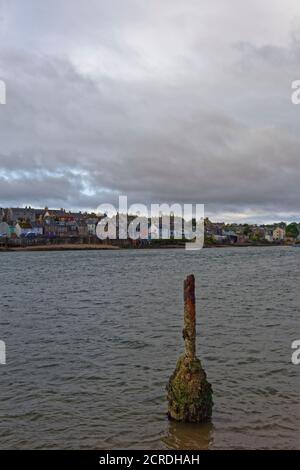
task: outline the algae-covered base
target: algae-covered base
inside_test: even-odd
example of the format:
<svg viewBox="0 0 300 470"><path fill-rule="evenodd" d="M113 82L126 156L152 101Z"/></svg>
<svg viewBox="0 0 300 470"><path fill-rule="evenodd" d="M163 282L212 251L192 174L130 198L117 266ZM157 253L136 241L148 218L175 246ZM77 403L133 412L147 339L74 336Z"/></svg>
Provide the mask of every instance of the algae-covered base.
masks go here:
<svg viewBox="0 0 300 470"><path fill-rule="evenodd" d="M200 423L209 421L211 417L213 404L212 395L212 388L206 377L206 374L198 358L190 359L184 355L178 359L175 371L170 378L167 388L167 396L169 404L168 409L168 418L173 420L195 423Z"/></svg>

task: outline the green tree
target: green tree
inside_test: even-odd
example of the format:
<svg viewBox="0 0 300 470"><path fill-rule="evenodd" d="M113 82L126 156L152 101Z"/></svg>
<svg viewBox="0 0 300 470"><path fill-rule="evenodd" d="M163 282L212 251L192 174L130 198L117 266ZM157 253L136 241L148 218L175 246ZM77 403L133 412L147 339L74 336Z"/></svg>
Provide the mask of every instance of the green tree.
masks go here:
<svg viewBox="0 0 300 470"><path fill-rule="evenodd" d="M292 238L297 238L299 234L299 231L297 223L294 222L288 225L287 224L286 231L286 236Z"/></svg>
<svg viewBox="0 0 300 470"><path fill-rule="evenodd" d="M252 242L256 242L255 243L260 241L260 237L259 234L255 233L257 234L252 234L250 235L250 239Z"/></svg>
<svg viewBox="0 0 300 470"><path fill-rule="evenodd" d="M251 230L250 226L248 224L244 224L243 234L246 236L248 236L250 234Z"/></svg>

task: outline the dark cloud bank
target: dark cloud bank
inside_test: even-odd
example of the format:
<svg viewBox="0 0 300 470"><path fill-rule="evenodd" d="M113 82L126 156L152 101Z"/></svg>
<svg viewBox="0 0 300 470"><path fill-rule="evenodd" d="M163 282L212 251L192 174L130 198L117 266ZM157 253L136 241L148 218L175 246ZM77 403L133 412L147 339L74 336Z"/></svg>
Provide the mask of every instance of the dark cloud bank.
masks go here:
<svg viewBox="0 0 300 470"><path fill-rule="evenodd" d="M251 2L246 11L234 0L226 2L226 9L215 1L182 1L148 2L127 0L120 2L91 1L88 8L83 1L65 2L63 8L57 1L0 2L0 76L7 84L7 104L0 107L0 206L25 205L92 209L104 202L115 202L119 194L127 194L131 202L195 202L207 204L207 212L215 217L236 220L287 220L300 217L298 191L300 176L299 152L300 146L300 107L291 104L291 81L300 77L300 38L298 18L300 7L297 2Z"/></svg>

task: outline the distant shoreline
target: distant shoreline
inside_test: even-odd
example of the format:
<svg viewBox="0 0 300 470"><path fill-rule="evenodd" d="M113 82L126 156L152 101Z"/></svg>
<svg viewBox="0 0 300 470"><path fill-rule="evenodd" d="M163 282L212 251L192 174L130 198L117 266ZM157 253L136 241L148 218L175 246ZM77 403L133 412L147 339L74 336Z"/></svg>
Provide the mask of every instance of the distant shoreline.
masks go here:
<svg viewBox="0 0 300 470"><path fill-rule="evenodd" d="M184 244L172 245L174 244L169 245L138 247L133 247L129 248L125 247L107 244L54 244L52 245L42 245L19 247L0 247L0 252L35 252L58 251L74 251L109 250L140 250L163 249L180 249L184 250L185 248ZM209 245L202 247L207 249L216 248L226 248L265 247L269 248L270 247L295 246L290 244L268 244L230 244L226 245Z"/></svg>
<svg viewBox="0 0 300 470"><path fill-rule="evenodd" d="M41 245L22 247L11 247L3 248L5 247L0 248L0 251L11 252L11 251L15 252L32 251L67 251L74 250L72 251L81 250L119 250L120 247L107 244L60 244L62 245L56 244L58 245Z"/></svg>

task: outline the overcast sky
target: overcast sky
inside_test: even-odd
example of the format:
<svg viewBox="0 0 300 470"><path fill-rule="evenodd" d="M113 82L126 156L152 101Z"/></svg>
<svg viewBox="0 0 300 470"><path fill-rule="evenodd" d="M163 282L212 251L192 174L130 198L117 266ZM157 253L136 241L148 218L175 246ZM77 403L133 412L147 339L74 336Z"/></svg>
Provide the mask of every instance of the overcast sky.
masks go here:
<svg viewBox="0 0 300 470"><path fill-rule="evenodd" d="M300 78L300 0L108 0L0 0L0 77L7 85L7 105L0 105L0 206L24 205L94 209L101 203L115 202L119 194L126 194L131 202L206 203L206 212L215 220L250 221L268 221L300 219L299 194L300 168L300 106L291 104L291 82Z"/></svg>

